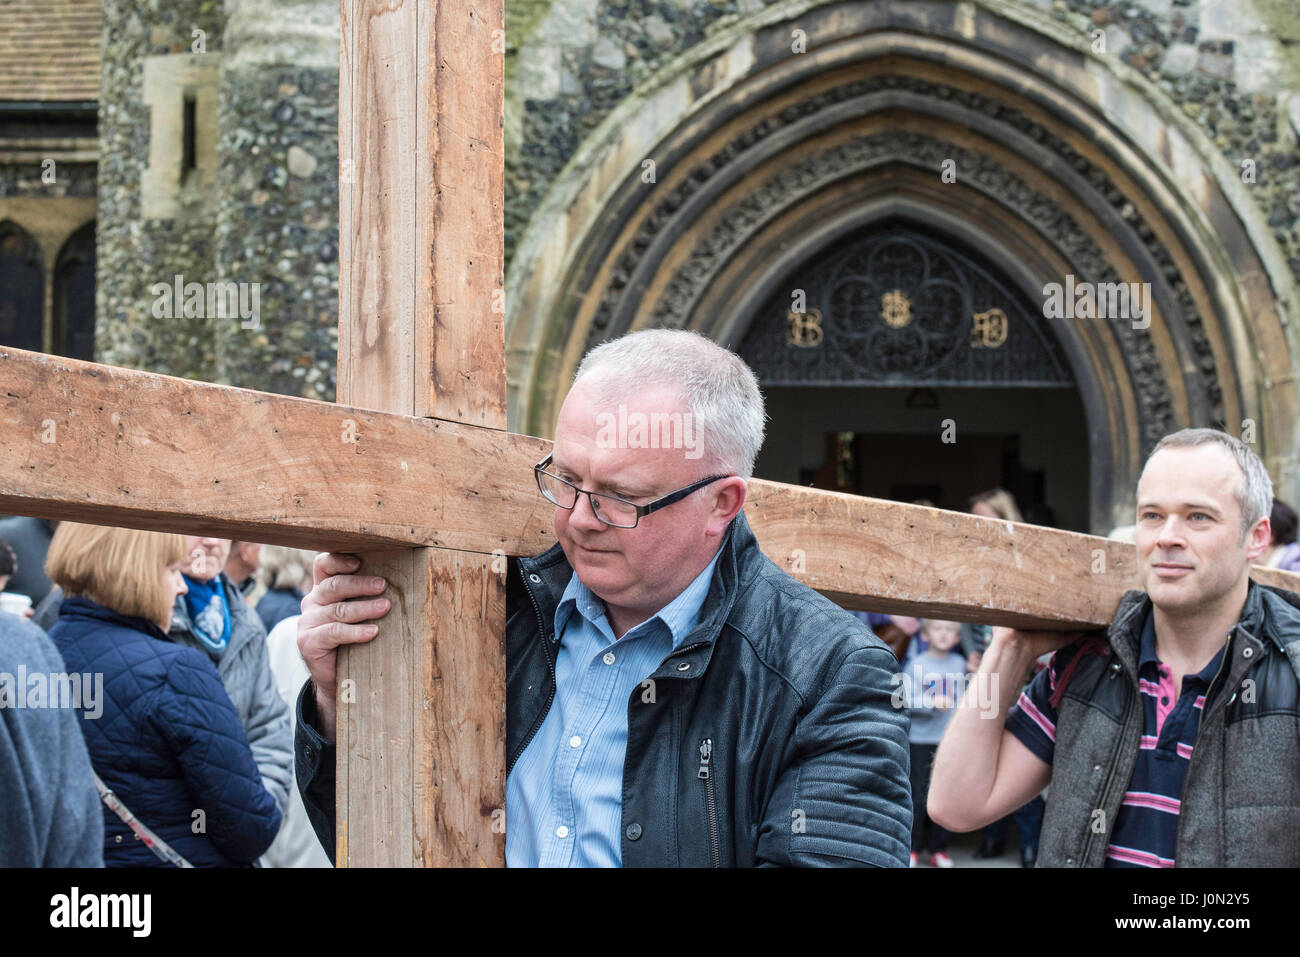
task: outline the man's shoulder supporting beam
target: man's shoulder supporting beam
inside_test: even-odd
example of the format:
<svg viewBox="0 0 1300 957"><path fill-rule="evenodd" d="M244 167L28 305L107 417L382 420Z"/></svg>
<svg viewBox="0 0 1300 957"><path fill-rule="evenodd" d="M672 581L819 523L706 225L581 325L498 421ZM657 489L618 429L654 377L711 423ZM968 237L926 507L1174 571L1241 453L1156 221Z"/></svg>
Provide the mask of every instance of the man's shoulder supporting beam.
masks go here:
<svg viewBox="0 0 1300 957"><path fill-rule="evenodd" d="M415 418L156 375L0 347L0 511L67 520L204 534L336 551L429 546L485 553L532 555L553 544L552 509L538 494L530 468L551 448L547 440L432 419ZM753 480L745 513L765 553L782 568L844 606L1026 627L1105 626L1125 589L1136 587L1134 547L1099 538L918 506ZM1300 590L1300 576L1256 567L1257 580Z"/></svg>

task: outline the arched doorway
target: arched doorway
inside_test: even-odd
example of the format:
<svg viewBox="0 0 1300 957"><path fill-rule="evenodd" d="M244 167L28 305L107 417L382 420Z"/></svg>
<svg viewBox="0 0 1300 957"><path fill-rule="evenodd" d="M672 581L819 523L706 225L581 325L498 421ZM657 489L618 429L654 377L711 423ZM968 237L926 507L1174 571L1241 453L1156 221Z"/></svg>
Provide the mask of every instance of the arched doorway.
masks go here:
<svg viewBox="0 0 1300 957"><path fill-rule="evenodd" d="M922 499L943 508L964 510L971 496L992 487L1009 488L1031 521L1077 530L1088 530L1089 456L1086 419L1070 363L1033 300L979 252L918 223L892 219L825 248L786 275L773 278L774 290L751 321L736 349L760 377L771 421L755 473L764 478L905 501Z"/></svg>
<svg viewBox="0 0 1300 957"><path fill-rule="evenodd" d="M44 279L43 259L40 247L31 235L11 221L0 222L0 344L33 351L41 351L43 347Z"/></svg>
<svg viewBox="0 0 1300 957"><path fill-rule="evenodd" d="M55 264L53 298L53 315L54 353L91 362L94 358L95 324L95 223L92 221L79 228L67 241L61 249Z"/></svg>

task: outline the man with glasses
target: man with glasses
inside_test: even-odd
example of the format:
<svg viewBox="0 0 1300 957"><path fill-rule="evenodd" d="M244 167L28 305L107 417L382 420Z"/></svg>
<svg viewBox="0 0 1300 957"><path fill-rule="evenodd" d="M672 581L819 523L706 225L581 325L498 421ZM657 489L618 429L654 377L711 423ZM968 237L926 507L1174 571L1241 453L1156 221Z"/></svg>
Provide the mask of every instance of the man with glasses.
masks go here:
<svg viewBox="0 0 1300 957"><path fill-rule="evenodd" d="M753 373L738 357L692 331L647 330L605 343L586 355L558 417L553 452L533 469L541 494L555 506L556 546L534 558L512 560L508 577L506 858L510 866L683 866L850 865L907 866L911 819L906 712L892 706L894 656L859 620L789 576L762 554L741 510L764 430L763 400ZM333 849L335 650L339 644L371 640L366 624L387 613L382 580L358 576L355 557L331 554L317 558L314 589L303 602L298 643L313 675L298 698L298 782L323 846Z"/></svg>

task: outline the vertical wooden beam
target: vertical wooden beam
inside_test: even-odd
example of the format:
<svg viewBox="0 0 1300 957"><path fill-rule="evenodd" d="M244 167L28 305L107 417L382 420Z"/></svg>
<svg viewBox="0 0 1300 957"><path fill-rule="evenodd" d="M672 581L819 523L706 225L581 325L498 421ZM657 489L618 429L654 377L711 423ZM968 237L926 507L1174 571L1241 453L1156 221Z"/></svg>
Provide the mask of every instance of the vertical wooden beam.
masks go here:
<svg viewBox="0 0 1300 957"><path fill-rule="evenodd" d="M418 129L414 162L419 211L416 221L416 267L425 277L416 285L414 334L416 355L422 364L415 371L415 414L506 430L506 381L504 339L504 0L423 0L418 4Z"/></svg>
<svg viewBox="0 0 1300 957"><path fill-rule="evenodd" d="M495 309L503 283L503 6L501 0L343 0L340 87L340 264L339 401L354 405L505 429L504 316ZM342 655L339 670L338 862L341 866L498 865L504 864L505 719L504 576L494 571L492 555L424 548L363 555L364 570L388 577L394 608L382 622L379 639ZM359 452L383 457L384 449L358 434Z"/></svg>

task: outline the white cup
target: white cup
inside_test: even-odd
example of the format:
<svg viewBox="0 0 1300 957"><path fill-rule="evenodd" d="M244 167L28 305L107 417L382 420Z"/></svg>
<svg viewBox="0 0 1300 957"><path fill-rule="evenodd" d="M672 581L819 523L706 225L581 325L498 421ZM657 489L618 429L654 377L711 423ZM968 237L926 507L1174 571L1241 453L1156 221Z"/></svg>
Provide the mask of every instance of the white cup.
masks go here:
<svg viewBox="0 0 1300 957"><path fill-rule="evenodd" d="M28 611L32 608L32 601L30 597L21 593L0 592L0 611L9 613L25 619Z"/></svg>

